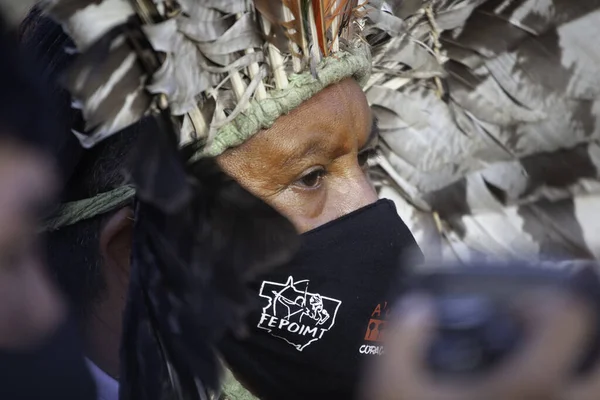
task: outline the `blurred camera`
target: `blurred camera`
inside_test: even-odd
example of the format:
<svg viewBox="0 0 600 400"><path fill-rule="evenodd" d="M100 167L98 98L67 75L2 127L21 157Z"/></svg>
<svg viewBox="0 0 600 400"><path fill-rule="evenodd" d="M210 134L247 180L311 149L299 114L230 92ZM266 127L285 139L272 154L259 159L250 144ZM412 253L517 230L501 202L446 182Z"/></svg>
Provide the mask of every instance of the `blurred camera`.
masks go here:
<svg viewBox="0 0 600 400"><path fill-rule="evenodd" d="M524 322L518 317L513 300L524 293L540 289L547 289L567 291L589 303L600 314L600 281L595 263L578 263L574 268L546 268L524 262L502 263L481 262L465 266L445 266L426 270L411 276L406 283L405 290L429 294L434 300L437 316L438 330L427 355L427 364L434 373L454 376L479 374L488 372L510 354L517 351L527 335ZM600 352L600 318L597 319L595 331L584 358L574 368L575 373L584 374L594 363Z"/></svg>

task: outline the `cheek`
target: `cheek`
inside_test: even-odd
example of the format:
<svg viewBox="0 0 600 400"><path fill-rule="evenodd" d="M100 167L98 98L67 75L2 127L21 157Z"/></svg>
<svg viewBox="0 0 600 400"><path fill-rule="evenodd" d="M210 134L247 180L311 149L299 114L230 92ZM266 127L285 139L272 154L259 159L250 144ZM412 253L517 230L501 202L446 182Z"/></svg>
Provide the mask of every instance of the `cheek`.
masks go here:
<svg viewBox="0 0 600 400"><path fill-rule="evenodd" d="M276 209L293 223L295 227L300 233L304 233L328 221L321 222L326 214L328 191L326 187L328 185L323 185L322 189L311 191L302 191L295 189L289 188L266 201Z"/></svg>

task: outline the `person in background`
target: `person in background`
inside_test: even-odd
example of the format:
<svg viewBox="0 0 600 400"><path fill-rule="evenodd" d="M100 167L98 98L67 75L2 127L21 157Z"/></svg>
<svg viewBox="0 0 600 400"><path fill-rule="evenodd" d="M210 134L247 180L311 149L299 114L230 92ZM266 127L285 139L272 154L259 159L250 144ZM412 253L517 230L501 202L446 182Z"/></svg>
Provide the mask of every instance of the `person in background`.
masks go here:
<svg viewBox="0 0 600 400"><path fill-rule="evenodd" d="M57 137L53 114L41 81L18 47L17 35L10 31L0 15L0 52L4 59L0 66L0 369L0 399L38 399L42 398L84 400L96 398L95 385L84 362L78 335L70 319L68 306L45 265L43 246L39 233L41 224L55 198L61 176L50 151Z"/></svg>
<svg viewBox="0 0 600 400"><path fill-rule="evenodd" d="M365 386L363 398L371 400L504 400L592 400L600 398L600 359L588 374L573 377L573 369L589 345L594 326L591 322L597 319L589 305L561 291L527 293L515 300L514 305L525 323L527 338L525 344L490 372L467 380L443 379L433 374L426 364L427 352L435 334L436 321L433 303L430 298L419 294L409 295L402 299L396 312L398 317L389 327L385 354L369 374L369 381Z"/></svg>

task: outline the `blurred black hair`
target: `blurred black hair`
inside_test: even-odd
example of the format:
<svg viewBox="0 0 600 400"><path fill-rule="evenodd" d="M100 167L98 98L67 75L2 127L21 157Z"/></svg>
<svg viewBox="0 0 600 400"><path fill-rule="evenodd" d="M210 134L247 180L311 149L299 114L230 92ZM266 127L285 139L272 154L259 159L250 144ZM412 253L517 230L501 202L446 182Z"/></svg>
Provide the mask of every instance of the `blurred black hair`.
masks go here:
<svg viewBox="0 0 600 400"><path fill-rule="evenodd" d="M29 53L20 48L17 32L10 30L5 20L0 16L0 53L3 59L0 63L0 135L18 140L24 144L52 152L57 142L58 136L58 131L51 102L48 101L47 88L44 81L40 77L40 72Z"/></svg>
<svg viewBox="0 0 600 400"><path fill-rule="evenodd" d="M34 61L43 69L40 75L49 87L48 92L54 107L54 118L58 125L59 137L55 140L53 151L60 164L65 184L62 191L61 201L73 201L91 197L99 193L106 192L120 186L125 182L123 172L127 165L127 159L142 124L138 124L104 141L90 150L83 150L71 130L81 117L79 112L72 109L70 95L57 84L62 73L66 71L74 57L65 50L75 46L58 24L41 15L40 11L34 8L22 22L20 30L21 43L33 56ZM71 301L74 309L80 316L85 316L97 301L101 299L106 286L99 246L99 234L105 222L113 213L109 213L62 228L47 235L48 262L60 285Z"/></svg>

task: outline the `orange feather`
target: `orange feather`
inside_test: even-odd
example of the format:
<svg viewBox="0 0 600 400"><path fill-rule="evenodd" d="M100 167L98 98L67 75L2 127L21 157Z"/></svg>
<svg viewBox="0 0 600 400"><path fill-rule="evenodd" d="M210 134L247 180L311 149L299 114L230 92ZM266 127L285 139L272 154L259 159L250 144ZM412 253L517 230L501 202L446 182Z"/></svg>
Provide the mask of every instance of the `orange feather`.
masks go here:
<svg viewBox="0 0 600 400"><path fill-rule="evenodd" d="M315 19L315 23L317 34L317 42L321 51L324 56L328 56L329 50L327 44L326 27L325 23L326 17L325 12L324 5L323 1L319 0L312 0L313 12Z"/></svg>
<svg viewBox="0 0 600 400"><path fill-rule="evenodd" d="M306 34L304 30L302 11L302 0L282 0L282 4L289 9L293 17L292 21L287 21L284 25L287 31L288 38L300 48L304 54L308 51L306 44ZM293 30L293 33L289 32Z"/></svg>

